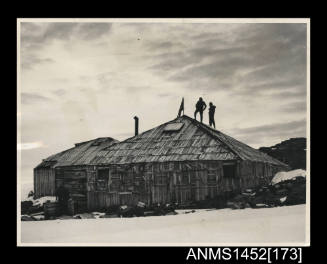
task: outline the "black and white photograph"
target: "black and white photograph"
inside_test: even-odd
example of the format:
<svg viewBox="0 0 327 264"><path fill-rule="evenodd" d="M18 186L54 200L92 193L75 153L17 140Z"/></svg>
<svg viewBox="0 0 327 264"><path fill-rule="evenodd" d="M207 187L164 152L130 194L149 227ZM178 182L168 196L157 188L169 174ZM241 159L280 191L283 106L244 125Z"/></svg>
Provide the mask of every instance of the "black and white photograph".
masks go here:
<svg viewBox="0 0 327 264"><path fill-rule="evenodd" d="M17 246L252 246L310 246L310 18L304 18L122 18L17 18Z"/></svg>

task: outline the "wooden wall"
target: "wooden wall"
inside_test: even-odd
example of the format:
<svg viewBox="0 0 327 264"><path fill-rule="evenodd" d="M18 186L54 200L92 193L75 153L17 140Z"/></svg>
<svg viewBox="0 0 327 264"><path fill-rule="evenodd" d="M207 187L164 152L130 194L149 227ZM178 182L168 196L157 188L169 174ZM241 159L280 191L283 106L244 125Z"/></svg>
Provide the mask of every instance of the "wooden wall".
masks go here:
<svg viewBox="0 0 327 264"><path fill-rule="evenodd" d="M74 200L79 202L80 206L93 210L106 208L112 205L131 205L135 204L139 201L149 204L166 203L176 202L182 204L192 201L198 201L210 198L214 198L225 193L242 191L248 188L252 188L260 184L269 182L275 173L281 170L281 168L267 164L257 162L241 161L207 161L203 162L197 161L190 161L186 162L149 163L139 164L118 165L98 166L85 166L81 167L77 166L57 168L55 172L53 169L39 169L34 171L34 183L36 196L39 197L46 195L54 195L56 186L59 186L62 181L70 191ZM235 177L230 177L224 176L224 166L232 163L235 164ZM101 174L101 178L98 174L100 169L105 170Z"/></svg>
<svg viewBox="0 0 327 264"><path fill-rule="evenodd" d="M34 169L34 188L35 198L38 198L44 196L54 196L55 194L55 174L54 169L48 168L43 168L41 169Z"/></svg>
<svg viewBox="0 0 327 264"><path fill-rule="evenodd" d="M115 165L94 167L88 174L88 209L104 208L111 205L126 204L135 204L139 201L149 204L166 203L176 202L182 204L192 201L199 201L208 198L214 198L227 192L242 191L270 181L272 177L280 168L259 162L237 161L207 161L205 162L195 161L187 162L149 163L141 164ZM225 177L223 166L230 165L235 164L235 177ZM108 169L108 180L105 182L97 180L97 173L98 169Z"/></svg>
<svg viewBox="0 0 327 264"><path fill-rule="evenodd" d="M213 198L225 191L231 191L240 188L240 178L225 179L223 175L223 162L219 161L203 162L194 161L190 162L149 163L144 164L114 165L98 167L93 171L89 171L88 178L88 209L102 208L118 204L134 204L141 201L147 204L151 204L176 202L182 204L192 201L199 201L208 198ZM100 169L108 169L108 181L104 182L97 179L97 171ZM123 201L121 197L126 192L130 192L131 198ZM241 170L236 161L234 162L236 170ZM238 171L235 175L239 175Z"/></svg>

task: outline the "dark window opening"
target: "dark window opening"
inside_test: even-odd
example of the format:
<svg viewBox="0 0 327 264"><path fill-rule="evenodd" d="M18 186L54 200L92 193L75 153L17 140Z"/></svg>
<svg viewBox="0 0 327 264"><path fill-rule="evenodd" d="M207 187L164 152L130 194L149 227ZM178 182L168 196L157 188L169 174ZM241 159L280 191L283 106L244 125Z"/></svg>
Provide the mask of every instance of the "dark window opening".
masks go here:
<svg viewBox="0 0 327 264"><path fill-rule="evenodd" d="M98 171L98 180L107 181L108 181L109 175L109 169L101 169L99 170Z"/></svg>
<svg viewBox="0 0 327 264"><path fill-rule="evenodd" d="M236 176L236 166L234 165L223 165L223 173L225 178L235 178Z"/></svg>
<svg viewBox="0 0 327 264"><path fill-rule="evenodd" d="M98 169L97 180L97 190L103 190L101 191L107 190L108 185L109 173L109 169L100 169L99 171Z"/></svg>

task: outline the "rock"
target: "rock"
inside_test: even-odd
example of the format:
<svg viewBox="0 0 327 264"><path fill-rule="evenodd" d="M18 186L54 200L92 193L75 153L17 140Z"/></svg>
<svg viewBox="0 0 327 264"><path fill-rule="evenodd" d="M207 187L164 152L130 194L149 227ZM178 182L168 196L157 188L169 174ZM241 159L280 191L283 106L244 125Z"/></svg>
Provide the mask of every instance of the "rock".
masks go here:
<svg viewBox="0 0 327 264"><path fill-rule="evenodd" d="M119 216L126 217L133 217L134 214L135 216L134 208L133 208L129 206L125 205L120 207Z"/></svg>
<svg viewBox="0 0 327 264"><path fill-rule="evenodd" d="M256 204L256 208L265 208L270 207L266 204Z"/></svg>
<svg viewBox="0 0 327 264"><path fill-rule="evenodd" d="M293 205L302 204L306 203L306 188L305 184L303 184L296 186L291 189L284 204L289 205Z"/></svg>
<svg viewBox="0 0 327 264"><path fill-rule="evenodd" d="M72 219L76 219L72 216L67 215L63 215L59 217L58 218L58 219L63 220Z"/></svg>
<svg viewBox="0 0 327 264"><path fill-rule="evenodd" d="M110 215L102 215L98 217L100 218L119 218L119 215L117 214L112 214Z"/></svg>
<svg viewBox="0 0 327 264"><path fill-rule="evenodd" d="M243 196L247 196L251 197L256 195L256 193L255 192L251 193L249 193L245 192L247 193L242 193Z"/></svg>
<svg viewBox="0 0 327 264"><path fill-rule="evenodd" d="M92 212L92 215L96 218L102 218L100 217L106 215L106 213L96 212Z"/></svg>
<svg viewBox="0 0 327 264"><path fill-rule="evenodd" d="M144 216L154 216L155 214L155 212L153 211L145 211L144 214Z"/></svg>
<svg viewBox="0 0 327 264"><path fill-rule="evenodd" d="M134 208L134 212L135 216L140 217L140 216L144 216L144 207L140 207L138 206Z"/></svg>
<svg viewBox="0 0 327 264"><path fill-rule="evenodd" d="M76 215L72 217L75 219L82 219L80 215Z"/></svg>
<svg viewBox="0 0 327 264"><path fill-rule="evenodd" d="M170 211L172 212L169 212L165 215L177 215L178 213L174 211Z"/></svg>
<svg viewBox="0 0 327 264"><path fill-rule="evenodd" d="M95 217L93 214L89 213L82 213L84 214L79 214L82 220L83 219L94 219Z"/></svg>
<svg viewBox="0 0 327 264"><path fill-rule="evenodd" d="M32 217L36 218L34 219L38 221L45 220L45 216L43 215L37 215Z"/></svg>
<svg viewBox="0 0 327 264"><path fill-rule="evenodd" d="M21 212L22 214L26 214L29 213L29 212L33 205L33 202L31 201L22 201L21 204Z"/></svg>
<svg viewBox="0 0 327 264"><path fill-rule="evenodd" d="M236 202L227 202L227 206L232 209L241 209L240 203Z"/></svg>

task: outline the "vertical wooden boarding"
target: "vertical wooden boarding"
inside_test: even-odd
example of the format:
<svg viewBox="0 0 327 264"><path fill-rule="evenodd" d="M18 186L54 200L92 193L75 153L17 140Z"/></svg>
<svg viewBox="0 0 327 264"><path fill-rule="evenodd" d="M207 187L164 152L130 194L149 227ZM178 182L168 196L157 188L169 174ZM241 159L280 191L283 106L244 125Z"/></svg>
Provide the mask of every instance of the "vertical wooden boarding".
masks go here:
<svg viewBox="0 0 327 264"><path fill-rule="evenodd" d="M198 163L196 160L195 165L196 166L195 173L195 182L196 180L195 185L196 190L195 193L196 193L195 198L196 201L200 201L201 197L200 199L200 177L198 167Z"/></svg>
<svg viewBox="0 0 327 264"><path fill-rule="evenodd" d="M34 169L34 187L35 197L38 198L44 196L51 196L55 195L55 183L54 185L55 179L53 169L49 168L49 169L40 168L42 169Z"/></svg>

